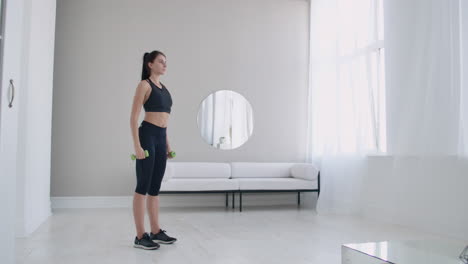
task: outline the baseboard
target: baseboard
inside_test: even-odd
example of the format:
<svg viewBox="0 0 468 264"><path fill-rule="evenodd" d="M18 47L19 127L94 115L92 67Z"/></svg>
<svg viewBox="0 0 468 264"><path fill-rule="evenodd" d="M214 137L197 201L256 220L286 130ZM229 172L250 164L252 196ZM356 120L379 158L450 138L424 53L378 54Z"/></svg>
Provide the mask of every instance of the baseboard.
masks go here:
<svg viewBox="0 0 468 264"><path fill-rule="evenodd" d="M132 208L133 196L80 196L78 197L51 197L51 201L52 209L73 208ZM160 194L160 207L190 207L194 206L211 207L225 207L225 194ZM292 205L297 203L297 193L244 193L242 198L243 202L243 206L256 205ZM305 208L315 204L315 200L316 194L308 193L301 193L301 203ZM239 202L239 195L235 195L235 207L238 208ZM228 195L229 206L232 207L232 196Z"/></svg>
<svg viewBox="0 0 468 264"><path fill-rule="evenodd" d="M87 197L81 196L75 197L51 197L52 209L73 208L126 208L131 207L132 203L132 196L91 196Z"/></svg>

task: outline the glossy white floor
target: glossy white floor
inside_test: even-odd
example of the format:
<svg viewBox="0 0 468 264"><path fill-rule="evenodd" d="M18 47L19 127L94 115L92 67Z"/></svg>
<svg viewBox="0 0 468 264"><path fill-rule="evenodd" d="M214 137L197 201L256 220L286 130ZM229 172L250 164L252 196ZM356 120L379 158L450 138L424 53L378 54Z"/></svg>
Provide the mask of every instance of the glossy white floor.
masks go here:
<svg viewBox="0 0 468 264"><path fill-rule="evenodd" d="M376 241L394 239L426 239L439 238L435 235L396 226L373 223L356 218L336 216L323 216L310 209L292 206L246 206L243 212L224 207L184 208L161 208L160 218L162 227L170 235L178 238L178 243L171 245L161 245L160 249L152 251L133 248L133 240L135 235L132 212L130 208L114 209L64 209L54 210L53 215L36 232L26 239L17 239L17 263L61 263L172 263L220 263L224 264L261 263L306 263L337 264L341 263L341 244L353 242Z"/></svg>

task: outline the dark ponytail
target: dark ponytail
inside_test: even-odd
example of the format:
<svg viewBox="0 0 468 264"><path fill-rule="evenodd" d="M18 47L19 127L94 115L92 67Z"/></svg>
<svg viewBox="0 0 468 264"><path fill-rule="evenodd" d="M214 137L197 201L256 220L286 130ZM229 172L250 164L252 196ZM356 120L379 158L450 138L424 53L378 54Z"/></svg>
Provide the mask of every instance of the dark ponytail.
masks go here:
<svg viewBox="0 0 468 264"><path fill-rule="evenodd" d="M158 55L162 55L166 58L165 54L160 51L155 50L150 53L146 52L145 53L143 57L142 80L144 80L149 78L151 74L151 71L148 65L149 62L153 62Z"/></svg>

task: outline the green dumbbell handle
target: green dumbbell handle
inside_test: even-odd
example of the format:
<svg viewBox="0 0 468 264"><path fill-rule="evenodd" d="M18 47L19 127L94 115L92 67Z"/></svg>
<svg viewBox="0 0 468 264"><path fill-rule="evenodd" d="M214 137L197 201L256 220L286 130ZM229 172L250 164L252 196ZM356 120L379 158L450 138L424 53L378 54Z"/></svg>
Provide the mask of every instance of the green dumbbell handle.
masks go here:
<svg viewBox="0 0 468 264"><path fill-rule="evenodd" d="M134 154L132 154L131 157L132 160L135 160L136 159L136 155ZM145 150L145 156L148 157L149 157L149 153L148 150Z"/></svg>

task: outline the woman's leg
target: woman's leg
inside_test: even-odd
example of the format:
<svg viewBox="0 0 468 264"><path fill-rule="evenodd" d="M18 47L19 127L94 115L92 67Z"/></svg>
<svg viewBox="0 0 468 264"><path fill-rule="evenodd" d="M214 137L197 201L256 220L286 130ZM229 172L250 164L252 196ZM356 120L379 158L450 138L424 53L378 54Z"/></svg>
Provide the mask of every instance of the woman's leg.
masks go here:
<svg viewBox="0 0 468 264"><path fill-rule="evenodd" d="M160 230L159 219L159 192L161 185L162 180L165 172L167 159L166 140L166 136L165 132L161 132L157 138L155 150L155 159L152 178L151 182L152 182L151 186L148 192L147 206L149 218L150 219L151 231L153 234L157 234Z"/></svg>
<svg viewBox="0 0 468 264"><path fill-rule="evenodd" d="M151 180L153 173L154 164L155 160L154 141L149 130L145 127L141 126L139 129L139 135L140 143L143 149L149 151L149 157L142 159L136 159L136 169L137 183L133 200L133 210L134 218L136 229L138 239L142 239L141 238L145 232L144 222L145 212L145 207L146 195L151 185Z"/></svg>
<svg viewBox="0 0 468 264"><path fill-rule="evenodd" d="M157 196L148 195L147 202L147 208L150 221L151 228L151 232L154 234L158 233L160 229L159 220L159 195Z"/></svg>
<svg viewBox="0 0 468 264"><path fill-rule="evenodd" d="M145 210L145 201L146 195L143 195L135 192L133 199L133 212L136 229L138 239L141 239L143 235L145 232L144 222Z"/></svg>

